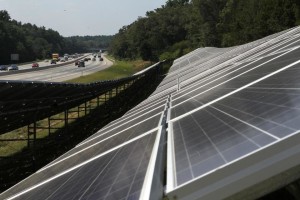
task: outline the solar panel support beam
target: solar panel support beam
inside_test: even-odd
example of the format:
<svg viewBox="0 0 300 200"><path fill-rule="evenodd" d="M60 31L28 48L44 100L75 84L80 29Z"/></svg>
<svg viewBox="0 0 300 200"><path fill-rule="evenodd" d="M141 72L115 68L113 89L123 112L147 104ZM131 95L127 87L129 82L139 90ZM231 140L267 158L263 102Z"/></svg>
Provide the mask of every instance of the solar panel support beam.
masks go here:
<svg viewBox="0 0 300 200"><path fill-rule="evenodd" d="M33 143L33 147L35 146L36 138L36 122L33 123L27 126L27 136L28 134L27 145L29 149L31 145L30 144L31 140ZM31 137L29 136L33 135L33 139L31 139Z"/></svg>
<svg viewBox="0 0 300 200"><path fill-rule="evenodd" d="M65 111L64 112L64 119L65 129L67 133L68 131L68 110L67 110Z"/></svg>

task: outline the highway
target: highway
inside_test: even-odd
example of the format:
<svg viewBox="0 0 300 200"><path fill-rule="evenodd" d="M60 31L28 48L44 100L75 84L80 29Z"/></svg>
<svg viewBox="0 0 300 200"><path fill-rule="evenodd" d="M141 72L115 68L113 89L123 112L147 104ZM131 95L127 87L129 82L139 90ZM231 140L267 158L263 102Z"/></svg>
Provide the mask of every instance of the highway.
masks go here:
<svg viewBox="0 0 300 200"><path fill-rule="evenodd" d="M99 61L99 58L96 58L96 62L91 60L85 62L85 67L79 67L75 66L74 62L58 67L42 70L26 72L27 73L22 73L12 74L4 76L0 76L0 80L19 80L36 81L40 81L59 82L68 80L82 76L84 76L107 68L111 66L113 63L104 57L103 56L103 61ZM19 66L20 70L28 68L31 68L31 64L23 66ZM44 66L49 65L49 62L45 62L44 64L40 65L40 67ZM92 59L92 56L88 56L91 57Z"/></svg>

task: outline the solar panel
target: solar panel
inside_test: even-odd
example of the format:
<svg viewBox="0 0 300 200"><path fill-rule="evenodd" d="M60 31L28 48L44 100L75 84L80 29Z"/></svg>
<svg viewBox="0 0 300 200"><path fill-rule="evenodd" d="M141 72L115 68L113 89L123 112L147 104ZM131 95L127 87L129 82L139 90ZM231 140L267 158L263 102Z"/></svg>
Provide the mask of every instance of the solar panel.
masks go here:
<svg viewBox="0 0 300 200"><path fill-rule="evenodd" d="M144 101L142 102L138 105L132 109L127 112L124 116L136 115L134 114L139 113L142 111L150 109L150 110L156 108L154 107L158 107L162 105L165 105L166 101L165 97L161 97L163 98L153 99L155 100L149 99L147 100L149 101Z"/></svg>
<svg viewBox="0 0 300 200"><path fill-rule="evenodd" d="M292 156L299 155L299 150L281 157L275 153L281 154L279 150L273 151L276 146L280 147L282 152L292 149L299 148L297 144L286 145L287 140L294 137L300 138L297 134L300 130L299 122L300 118L300 94L299 90L300 62L299 57L300 53L298 37L283 45L279 45L281 49L291 46L290 50L274 54L263 54L263 58L258 56L252 63L236 65L224 73L219 74L220 79L214 74L212 78L200 79L190 86L172 96L171 106L171 115L169 123L168 150L168 165L167 196L171 199L218 199L228 197L243 189L247 188L247 173L238 173L248 167L254 177L259 177L258 163L262 166L264 152L274 152L274 158L292 160ZM265 172L265 179L270 178L274 173L270 171ZM248 161L248 166L245 166L246 160L253 157L258 160L254 162ZM268 169L272 168L273 162L269 161L264 165ZM284 168L279 161L274 161L280 169ZM299 160L288 167L296 166L300 164ZM238 71L236 66L245 67ZM243 183L240 187L238 180ZM231 179L236 181L230 182ZM240 167L238 163L242 163Z"/></svg>
<svg viewBox="0 0 300 200"><path fill-rule="evenodd" d="M187 85L191 84L191 82L200 82L197 84L203 84L201 83L203 80L203 76L207 76L207 74L214 74L214 78L216 71L218 74L220 70L225 71L229 70L227 66L232 66L234 62L235 64L236 65L241 65L249 63L255 61L261 62L261 60L265 59L269 60L271 55L272 57L276 52L273 46L268 46L263 48L263 53L258 52L254 50L254 55L257 55L250 58L249 58L251 54L247 54L247 57L242 58L237 61L231 61L230 64L224 63L223 64L224 60L221 60L221 64L213 62L215 63L213 64L218 65L213 67L208 70L204 71L201 67L198 72L200 73L194 73L194 78L185 82L182 82L182 81L186 79L184 77L180 76L181 84L180 88L184 88ZM298 44L299 46L299 38L298 36L297 41L293 41L293 43L285 42L284 41L282 45L279 46L277 50L283 49L295 45L293 44ZM259 65L259 63L254 63L251 65ZM238 68L240 66L235 66ZM198 81L201 80L201 82ZM281 54L283 53L282 51ZM268 58L263 58L266 57Z"/></svg>
<svg viewBox="0 0 300 200"><path fill-rule="evenodd" d="M90 153L94 152L95 153L96 153L108 144L107 148L113 148L116 143L119 143L124 142L131 138L136 137L142 134L158 127L162 117L161 114L156 114L158 115L153 116L146 120L133 125L132 127L124 126L122 126L116 129L108 130L107 132L103 131L104 132L100 131L98 133L93 135L93 136L81 143L71 150L57 159L57 161L67 158L75 154L75 155L79 152L92 148ZM112 146L110 144L109 146L111 140ZM97 146L102 146L100 147Z"/></svg>
<svg viewBox="0 0 300 200"><path fill-rule="evenodd" d="M270 56L245 67L240 70L234 71L230 73L224 75L219 78L214 77L214 79L198 89L195 90L186 95L188 95L184 100L180 99L172 102L172 106L171 117L172 119L201 106L202 104L210 102L218 98L236 90L241 87L251 83L265 76L270 73L274 72L298 60L297 56L300 52L300 49L291 50L291 51L280 56L276 55ZM188 101L185 99L188 98Z"/></svg>
<svg viewBox="0 0 300 200"><path fill-rule="evenodd" d="M166 101L164 99L164 101L159 103L154 106L147 107L142 110L141 110L138 112L131 112L130 114L126 114L117 120L113 122L101 129L103 131L107 129L112 129L118 126L131 123L136 124L137 121L142 121L149 118L150 117L162 112L165 108Z"/></svg>
<svg viewBox="0 0 300 200"><path fill-rule="evenodd" d="M35 177L40 175L40 173L36 173L29 179L21 184L14 187L5 193L1 195L2 199L7 198L12 199L16 198L27 199L95 199L136 199L140 196L147 169L157 134L152 133L133 141L121 147L96 158L85 163L80 163L69 170L58 173L54 173L50 170L45 171L43 176L36 178Z"/></svg>

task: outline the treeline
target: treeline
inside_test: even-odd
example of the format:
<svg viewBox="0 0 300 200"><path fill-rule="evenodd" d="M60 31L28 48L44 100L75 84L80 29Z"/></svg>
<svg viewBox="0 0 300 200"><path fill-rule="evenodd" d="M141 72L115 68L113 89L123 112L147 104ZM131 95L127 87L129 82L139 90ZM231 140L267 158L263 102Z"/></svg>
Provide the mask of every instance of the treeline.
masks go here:
<svg viewBox="0 0 300 200"><path fill-rule="evenodd" d="M108 49L108 48L113 37L114 36L106 36L103 35L99 36L73 36L64 38L65 40L66 46L65 51L73 53L79 53L88 52L92 51L96 49Z"/></svg>
<svg viewBox="0 0 300 200"><path fill-rule="evenodd" d="M266 36L295 26L300 24L300 0L169 0L162 7L150 12L146 12L146 17L140 17L130 25L122 27L115 36L110 47L110 51L114 56L124 59L130 59L141 58L145 60L153 60L174 59L189 52L195 48L208 46L223 47L238 45L246 43Z"/></svg>
<svg viewBox="0 0 300 200"><path fill-rule="evenodd" d="M33 61L37 59L42 59L51 58L52 53L61 53L59 54L70 53L68 54L77 53L88 52L92 49L97 48L107 48L113 36L86 36L82 37L78 36L64 38L66 37L61 36L58 32L51 29L47 29L44 27L38 27L35 25L28 23L23 24L15 20L11 19L9 13L4 10L0 11L0 64L8 64L17 61L11 61L11 54L19 54L19 62L24 62Z"/></svg>

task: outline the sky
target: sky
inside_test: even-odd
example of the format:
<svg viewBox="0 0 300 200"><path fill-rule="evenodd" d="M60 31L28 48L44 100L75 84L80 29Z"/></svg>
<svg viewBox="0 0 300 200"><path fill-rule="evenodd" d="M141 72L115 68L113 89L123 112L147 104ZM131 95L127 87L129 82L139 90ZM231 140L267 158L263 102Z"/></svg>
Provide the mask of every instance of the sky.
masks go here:
<svg viewBox="0 0 300 200"><path fill-rule="evenodd" d="M43 26L47 29L51 28L52 29L59 32L64 37L80 35L81 36L90 35L90 36L101 35L113 35L118 33L119 29L126 25L129 25L140 17L144 17L147 11L151 11L157 8L159 8L166 3L166 0L0 0L0 10L6 10L12 19L25 23L29 23L37 25L39 27Z"/></svg>

